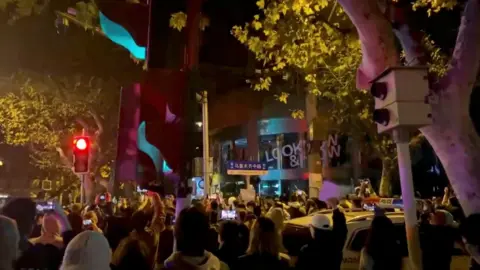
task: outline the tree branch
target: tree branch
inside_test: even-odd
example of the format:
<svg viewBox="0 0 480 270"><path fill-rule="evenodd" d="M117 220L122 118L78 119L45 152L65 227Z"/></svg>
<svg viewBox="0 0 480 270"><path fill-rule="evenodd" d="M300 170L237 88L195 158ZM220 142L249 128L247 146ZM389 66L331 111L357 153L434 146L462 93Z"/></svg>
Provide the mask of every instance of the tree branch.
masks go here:
<svg viewBox="0 0 480 270"><path fill-rule="evenodd" d="M61 17L77 25L78 26L82 27L86 30L90 30L105 37L105 33L99 28L93 25L88 24L77 19L76 17L64 12L56 11L57 16Z"/></svg>
<svg viewBox="0 0 480 270"><path fill-rule="evenodd" d="M453 55L448 67L447 76L441 81L442 85L445 89L452 85L458 90L468 91L469 94L474 84L475 84L480 62L480 0L469 0L465 7L460 26Z"/></svg>
<svg viewBox="0 0 480 270"><path fill-rule="evenodd" d="M386 69L387 67L396 65L398 62L398 54L395 47L395 42L392 27L381 11L376 0L338 0L357 29L361 43L363 55L362 56L362 62L357 72L357 87L362 89L369 88L369 82Z"/></svg>
<svg viewBox="0 0 480 270"><path fill-rule="evenodd" d="M88 132L89 128L89 126L83 119L77 118L76 121L79 125L80 124L85 131L86 132Z"/></svg>
<svg viewBox="0 0 480 270"><path fill-rule="evenodd" d="M90 110L89 113L91 115L95 122L97 126L97 131L95 132L95 136L98 137L103 134L104 129L103 126L102 122L101 122L100 118L94 111Z"/></svg>
<svg viewBox="0 0 480 270"><path fill-rule="evenodd" d="M417 31L413 29L409 26L408 18L412 10L410 5L404 6L398 6L393 4L388 6L386 10L386 15L389 19L393 26L393 30L401 45L405 53L406 66L424 65L427 63L427 59L426 54L422 46L422 40L424 35L421 31Z"/></svg>
<svg viewBox="0 0 480 270"><path fill-rule="evenodd" d="M64 163L67 168L72 168L73 166L73 165L70 159L68 159L68 158L65 154L65 153L61 147L56 147L56 151L57 151L61 159Z"/></svg>

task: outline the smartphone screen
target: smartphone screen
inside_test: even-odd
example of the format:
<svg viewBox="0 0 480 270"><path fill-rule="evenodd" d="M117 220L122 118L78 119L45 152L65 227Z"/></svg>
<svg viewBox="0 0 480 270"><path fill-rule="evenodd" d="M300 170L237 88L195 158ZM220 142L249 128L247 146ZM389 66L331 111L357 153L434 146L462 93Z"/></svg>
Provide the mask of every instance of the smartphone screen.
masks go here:
<svg viewBox="0 0 480 270"><path fill-rule="evenodd" d="M221 217L221 219L227 220L231 220L236 218L236 211L234 210L222 210Z"/></svg>
<svg viewBox="0 0 480 270"><path fill-rule="evenodd" d="M84 220L83 221L83 225L86 226L92 225L92 220L88 219Z"/></svg>
<svg viewBox="0 0 480 270"><path fill-rule="evenodd" d="M54 208L53 202L49 201L44 201L46 202L37 202L36 204L36 208L38 212L43 212L53 210Z"/></svg>
<svg viewBox="0 0 480 270"><path fill-rule="evenodd" d="M137 186L137 192L140 193L145 193L148 191L145 189L141 189L140 186Z"/></svg>

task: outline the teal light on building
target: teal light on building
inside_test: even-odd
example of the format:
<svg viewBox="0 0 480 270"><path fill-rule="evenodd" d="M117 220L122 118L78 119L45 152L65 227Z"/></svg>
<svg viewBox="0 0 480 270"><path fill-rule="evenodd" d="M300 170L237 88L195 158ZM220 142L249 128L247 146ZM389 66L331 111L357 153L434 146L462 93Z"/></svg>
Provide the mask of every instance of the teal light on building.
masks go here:
<svg viewBox="0 0 480 270"><path fill-rule="evenodd" d="M107 18L103 13L99 12L100 25L103 32L111 41L125 48L136 58L141 60L145 60L146 56L146 48L137 45L132 36L125 28Z"/></svg>

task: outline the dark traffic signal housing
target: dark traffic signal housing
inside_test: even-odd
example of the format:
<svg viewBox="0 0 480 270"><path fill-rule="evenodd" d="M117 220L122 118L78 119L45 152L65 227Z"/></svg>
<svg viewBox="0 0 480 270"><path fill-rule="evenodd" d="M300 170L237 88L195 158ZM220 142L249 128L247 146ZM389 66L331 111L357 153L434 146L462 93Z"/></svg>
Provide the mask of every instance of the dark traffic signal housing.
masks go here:
<svg viewBox="0 0 480 270"><path fill-rule="evenodd" d="M90 138L87 136L75 136L73 142L73 168L74 172L80 174L89 172L89 166L90 142Z"/></svg>
<svg viewBox="0 0 480 270"><path fill-rule="evenodd" d="M425 99L429 92L427 71L428 73L428 69L423 67L408 67L403 66L399 67L392 67L387 69L371 82L370 92L375 100L375 109L373 113L373 119L377 125L378 134L398 128L411 128L416 129L431 124L431 109L430 105L425 103Z"/></svg>

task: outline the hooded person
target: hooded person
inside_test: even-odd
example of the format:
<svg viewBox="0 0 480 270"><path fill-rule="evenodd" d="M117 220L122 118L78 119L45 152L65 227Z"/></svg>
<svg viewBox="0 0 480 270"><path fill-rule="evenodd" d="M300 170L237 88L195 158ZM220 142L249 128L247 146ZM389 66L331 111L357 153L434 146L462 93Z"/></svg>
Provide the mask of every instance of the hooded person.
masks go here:
<svg viewBox="0 0 480 270"><path fill-rule="evenodd" d="M92 231L84 231L73 238L68 245L65 252L60 270L110 270L111 250L107 239L100 233Z"/></svg>
<svg viewBox="0 0 480 270"><path fill-rule="evenodd" d="M176 242L177 251L173 253L170 257L165 260L164 265L165 269L192 270L229 270L228 266L214 255L206 250L206 246L208 238L209 226L208 218L206 213L195 207L192 207L182 210L176 222L174 231Z"/></svg>
<svg viewBox="0 0 480 270"><path fill-rule="evenodd" d="M49 244L61 249L63 248L63 240L60 235L61 231L60 224L56 217L53 215L48 214L44 216L42 223L41 235L36 238L30 239L30 242L35 245L38 244L46 245Z"/></svg>
<svg viewBox="0 0 480 270"><path fill-rule="evenodd" d="M18 257L20 253L18 245L20 238L16 224L14 220L4 216L0 216L0 251L0 269L5 270L12 270L13 268L14 262Z"/></svg>

